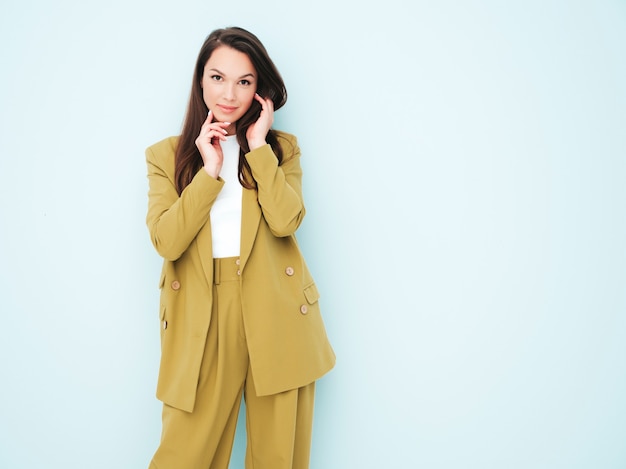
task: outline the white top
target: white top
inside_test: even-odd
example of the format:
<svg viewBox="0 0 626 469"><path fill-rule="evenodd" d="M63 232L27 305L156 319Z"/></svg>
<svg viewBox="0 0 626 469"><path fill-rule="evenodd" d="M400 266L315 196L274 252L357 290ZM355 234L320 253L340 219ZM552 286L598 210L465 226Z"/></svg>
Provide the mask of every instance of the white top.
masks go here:
<svg viewBox="0 0 626 469"><path fill-rule="evenodd" d="M227 136L227 141L220 141L223 153L223 164L219 175L225 183L210 211L210 217L212 233L212 249L214 258L235 257L240 255L241 222L242 208L242 196L243 190L238 177L238 167L240 147L235 136Z"/></svg>

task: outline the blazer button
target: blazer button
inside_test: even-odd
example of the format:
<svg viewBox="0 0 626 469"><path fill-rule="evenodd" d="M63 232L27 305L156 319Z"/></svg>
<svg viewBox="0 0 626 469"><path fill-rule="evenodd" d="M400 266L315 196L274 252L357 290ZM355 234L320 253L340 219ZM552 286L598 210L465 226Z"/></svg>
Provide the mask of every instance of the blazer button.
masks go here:
<svg viewBox="0 0 626 469"><path fill-rule="evenodd" d="M236 259L235 264L239 266L240 264L240 259L238 259L240 258Z"/></svg>
<svg viewBox="0 0 626 469"><path fill-rule="evenodd" d="M308 307L305 305L301 305L300 310L301 314L303 314L303 315L308 313Z"/></svg>
<svg viewBox="0 0 626 469"><path fill-rule="evenodd" d="M166 330L168 325L167 321L165 320L163 320L163 325L162 323L163 330Z"/></svg>
<svg viewBox="0 0 626 469"><path fill-rule="evenodd" d="M285 269L285 271L286 275L291 276L293 276L294 275L294 271L293 267L289 266Z"/></svg>
<svg viewBox="0 0 626 469"><path fill-rule="evenodd" d="M176 280L174 280L171 284L171 288L176 291L180 289L180 282Z"/></svg>

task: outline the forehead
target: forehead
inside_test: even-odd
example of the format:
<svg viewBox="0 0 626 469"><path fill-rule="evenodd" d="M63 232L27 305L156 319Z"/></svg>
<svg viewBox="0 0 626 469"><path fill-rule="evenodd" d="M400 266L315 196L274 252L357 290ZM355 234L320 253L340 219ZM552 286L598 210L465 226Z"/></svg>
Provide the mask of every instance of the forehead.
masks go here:
<svg viewBox="0 0 626 469"><path fill-rule="evenodd" d="M205 65L205 70L213 69L217 70L226 75L230 75L238 77L248 74L257 74L253 65L247 54L226 46L220 46L214 50Z"/></svg>

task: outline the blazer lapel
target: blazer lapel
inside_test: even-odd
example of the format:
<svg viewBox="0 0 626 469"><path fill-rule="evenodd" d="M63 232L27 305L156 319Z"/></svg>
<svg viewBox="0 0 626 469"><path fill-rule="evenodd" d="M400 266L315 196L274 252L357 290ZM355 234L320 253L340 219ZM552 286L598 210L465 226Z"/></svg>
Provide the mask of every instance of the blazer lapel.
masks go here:
<svg viewBox="0 0 626 469"><path fill-rule="evenodd" d="M242 199L242 222L241 233L240 256L240 266L242 271L249 257L257 232L262 212L257 197L257 191L253 189L248 189L244 188Z"/></svg>
<svg viewBox="0 0 626 469"><path fill-rule="evenodd" d="M209 220L198 233L196 241L196 246L198 250L198 254L208 285L213 285L213 265L212 244L211 225Z"/></svg>

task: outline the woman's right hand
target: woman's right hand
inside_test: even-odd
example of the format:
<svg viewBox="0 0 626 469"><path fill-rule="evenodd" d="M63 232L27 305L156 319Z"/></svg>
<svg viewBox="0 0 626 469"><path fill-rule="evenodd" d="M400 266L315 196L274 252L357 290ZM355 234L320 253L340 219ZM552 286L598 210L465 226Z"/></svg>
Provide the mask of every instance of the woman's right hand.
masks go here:
<svg viewBox="0 0 626 469"><path fill-rule="evenodd" d="M219 175L223 162L223 155L220 141L225 141L227 133L226 128L231 124L227 122L213 122L213 116L212 111L209 111L207 118L203 124L195 143L202 157L204 165L204 169L208 174L217 179Z"/></svg>

